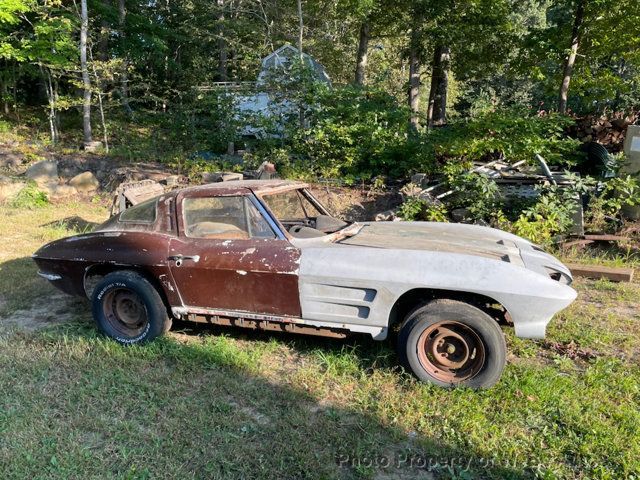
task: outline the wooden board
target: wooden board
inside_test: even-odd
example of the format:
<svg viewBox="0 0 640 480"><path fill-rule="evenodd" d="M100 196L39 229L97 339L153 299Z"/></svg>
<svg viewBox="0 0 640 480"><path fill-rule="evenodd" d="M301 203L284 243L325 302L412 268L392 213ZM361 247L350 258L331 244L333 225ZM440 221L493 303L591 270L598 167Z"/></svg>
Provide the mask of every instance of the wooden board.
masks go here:
<svg viewBox="0 0 640 480"><path fill-rule="evenodd" d="M613 242L627 240L627 238L620 236L615 235L597 234L585 234L584 237L586 240L601 241L615 241Z"/></svg>
<svg viewBox="0 0 640 480"><path fill-rule="evenodd" d="M566 264L574 276L578 276L596 279L606 278L612 281L620 282L622 281L629 282L633 280L634 270L631 268L620 268L591 265L570 264Z"/></svg>

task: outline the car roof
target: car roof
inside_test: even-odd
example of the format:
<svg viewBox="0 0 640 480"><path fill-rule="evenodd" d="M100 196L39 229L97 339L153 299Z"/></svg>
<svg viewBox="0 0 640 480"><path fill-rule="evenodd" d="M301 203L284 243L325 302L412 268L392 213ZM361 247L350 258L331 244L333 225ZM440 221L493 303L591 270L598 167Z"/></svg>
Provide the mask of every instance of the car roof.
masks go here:
<svg viewBox="0 0 640 480"><path fill-rule="evenodd" d="M257 194L267 194L308 187L306 183L288 180L281 180L244 180L221 182L211 183L184 188L169 193L171 194L185 196L192 196L190 195L200 196L209 194L214 195L228 195L242 193L246 193L246 190L250 190Z"/></svg>

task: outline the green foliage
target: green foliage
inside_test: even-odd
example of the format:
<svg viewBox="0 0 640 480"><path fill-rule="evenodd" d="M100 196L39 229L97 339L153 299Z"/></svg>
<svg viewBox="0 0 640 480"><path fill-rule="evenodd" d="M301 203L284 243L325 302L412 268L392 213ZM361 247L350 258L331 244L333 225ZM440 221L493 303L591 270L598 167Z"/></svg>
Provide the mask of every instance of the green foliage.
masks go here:
<svg viewBox="0 0 640 480"><path fill-rule="evenodd" d="M19 191L15 198L10 203L11 207L19 209L31 209L44 207L49 204L48 198L46 193L39 190L36 184L30 181L23 189Z"/></svg>
<svg viewBox="0 0 640 480"><path fill-rule="evenodd" d="M578 160L576 153L579 141L566 137L563 131L574 122L571 118L554 114L544 115L536 115L533 111L507 110L487 112L467 121L458 121L445 128L437 129L429 134L427 140L435 156L441 159L456 159L470 161L503 158L512 163L523 160L534 163L536 153L542 155L550 165L575 165Z"/></svg>
<svg viewBox="0 0 640 480"><path fill-rule="evenodd" d="M450 164L444 167L449 187L454 190L455 194L451 203L451 208L468 208L471 220L479 220L492 218L495 212L500 210L501 206L501 201L498 187L494 181L484 175L468 171L460 172L459 169L460 164Z"/></svg>
<svg viewBox="0 0 640 480"><path fill-rule="evenodd" d="M603 184L601 190L598 195L591 198L589 203L589 207L585 213L585 225L588 230L594 232L605 232L612 229L616 224L610 221L619 215L623 207L640 205L640 186L636 178L629 176L623 177L616 177Z"/></svg>
<svg viewBox="0 0 640 480"><path fill-rule="evenodd" d="M310 118L311 126L297 133L293 141L294 151L311 159L311 163L322 177L341 177L347 175L363 178L371 178L380 174L389 174L393 176L403 176L421 160L420 145L416 139L410 137L407 132L408 111L406 107L399 104L395 98L380 90L347 87L330 90L323 89L316 98ZM422 167L428 167L425 161Z"/></svg>

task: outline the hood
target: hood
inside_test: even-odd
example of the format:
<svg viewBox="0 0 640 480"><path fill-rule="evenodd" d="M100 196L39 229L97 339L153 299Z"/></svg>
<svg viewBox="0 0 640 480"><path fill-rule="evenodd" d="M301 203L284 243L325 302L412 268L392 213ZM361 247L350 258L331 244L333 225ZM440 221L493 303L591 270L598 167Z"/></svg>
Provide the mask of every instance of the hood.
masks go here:
<svg viewBox="0 0 640 480"><path fill-rule="evenodd" d="M495 229L473 225L427 222L376 222L363 224L358 233L338 242L343 245L347 245L394 249L421 250L472 255L486 257L513 263L523 265L519 243L531 244L525 240L510 234Z"/></svg>

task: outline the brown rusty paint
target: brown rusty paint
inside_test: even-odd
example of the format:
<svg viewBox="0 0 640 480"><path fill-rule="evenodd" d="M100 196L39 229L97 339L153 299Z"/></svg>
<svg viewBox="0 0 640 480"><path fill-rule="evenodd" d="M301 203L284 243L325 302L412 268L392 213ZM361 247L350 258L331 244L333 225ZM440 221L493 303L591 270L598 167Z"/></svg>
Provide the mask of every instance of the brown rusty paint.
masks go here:
<svg viewBox="0 0 640 480"><path fill-rule="evenodd" d="M102 269L120 269L131 268L145 272L161 284L170 305L179 305L179 300L175 286L162 279L171 279L166 259L168 254L170 236L153 232L127 231L109 231L86 234L59 240L46 245L34 254L34 260L41 271L61 275L62 279L52 283L65 292L78 295L84 295L84 281L86 273Z"/></svg>
<svg viewBox="0 0 640 480"><path fill-rule="evenodd" d="M183 305L188 306L257 312L261 313L300 317L301 313L298 290L298 264L300 252L285 240L248 239L244 240L221 240L188 238L183 236L171 240L170 255L197 256L198 260L184 260L180 267L175 260L171 262L170 269L181 296Z"/></svg>
<svg viewBox="0 0 640 480"><path fill-rule="evenodd" d="M103 269L122 269L131 268L145 272L156 280L163 290L170 307L179 307L187 311L192 307L215 308L254 312L265 317L271 315L301 318L298 287L298 266L301 252L286 240L249 239L236 240L190 239L183 235L181 216L177 214L183 198L194 196L250 195L254 192L274 192L306 187L302 183L282 181L246 181L204 185L167 193L158 198L156 221L148 224L122 223L114 217L100 226L96 232L71 237L48 243L32 256L42 272L61 275L62 279L51 282L57 287L70 294L85 295L84 282L86 273ZM179 268L169 257L177 254L198 256L198 262L185 261Z"/></svg>
<svg viewBox="0 0 640 480"><path fill-rule="evenodd" d="M178 237L171 240L169 256L197 257L197 260L184 260L179 267L176 261L170 261L170 269L184 306L189 307L217 308L297 317L301 317L298 283L298 271L300 251L286 240L276 239L212 239L190 238L185 235L184 219L181 213L184 199L213 196L248 196L253 192L246 187L226 186L215 184L183 190L176 195L176 220L178 228ZM301 188L299 183L278 181L274 182L241 182L255 187L257 191Z"/></svg>

